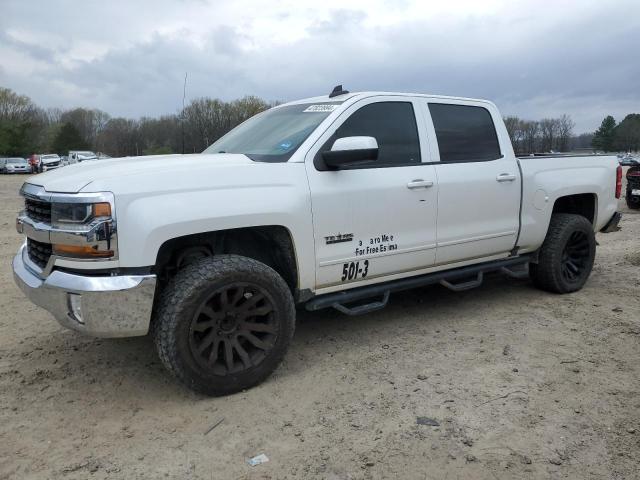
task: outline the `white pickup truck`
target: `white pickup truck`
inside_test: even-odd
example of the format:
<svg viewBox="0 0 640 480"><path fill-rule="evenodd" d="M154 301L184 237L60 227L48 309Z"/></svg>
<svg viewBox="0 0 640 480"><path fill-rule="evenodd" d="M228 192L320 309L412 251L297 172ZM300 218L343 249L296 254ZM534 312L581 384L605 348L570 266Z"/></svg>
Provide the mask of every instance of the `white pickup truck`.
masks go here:
<svg viewBox="0 0 640 480"><path fill-rule="evenodd" d="M116 159L84 163L29 178L22 188L26 208L17 217L17 230L27 238L13 262L15 281L33 302L51 312L63 326L91 335L117 337L152 334L162 362L184 385L209 395L229 394L255 385L270 375L284 356L295 330L296 304L314 310L330 306L350 315L385 307L391 292L437 282L456 291L478 286L486 272L497 271L516 277L530 276L536 288L564 294L582 288L591 272L596 249L595 232L616 230L620 217L616 210L621 188L621 171L614 156L559 156L516 158L497 107L489 101L414 94L380 93L349 93L338 87L329 95L282 104L247 120L200 154Z"/></svg>

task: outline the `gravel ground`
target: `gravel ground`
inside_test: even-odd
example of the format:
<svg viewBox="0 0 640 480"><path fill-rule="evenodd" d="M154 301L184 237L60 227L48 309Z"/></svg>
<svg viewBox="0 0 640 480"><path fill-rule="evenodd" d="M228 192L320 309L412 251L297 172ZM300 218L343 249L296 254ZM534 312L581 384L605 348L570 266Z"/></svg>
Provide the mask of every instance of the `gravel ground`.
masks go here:
<svg viewBox="0 0 640 480"><path fill-rule="evenodd" d="M560 296L537 291L526 281L491 276L481 288L457 294L436 286L394 295L388 309L353 319L330 310L311 314L300 311L298 328L290 352L274 376L255 389L224 398L206 398L188 392L169 377L159 363L149 338L102 340L83 337L60 327L49 314L30 304L13 283L10 262L21 241L14 228L14 218L21 204L17 191L24 177L2 176L0 184L0 478L127 479L145 478L268 479L299 478L353 479L382 478L485 479L552 478L599 479L640 478L640 213L624 210L621 232L598 236L599 245L594 272L582 292ZM250 468L246 460L264 452L270 462Z"/></svg>

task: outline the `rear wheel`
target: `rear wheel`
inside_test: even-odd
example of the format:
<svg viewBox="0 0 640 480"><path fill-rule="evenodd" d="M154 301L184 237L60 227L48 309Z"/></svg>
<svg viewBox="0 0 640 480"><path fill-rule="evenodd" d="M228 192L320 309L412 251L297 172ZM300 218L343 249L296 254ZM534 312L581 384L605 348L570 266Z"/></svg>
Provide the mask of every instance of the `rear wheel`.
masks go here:
<svg viewBox="0 0 640 480"><path fill-rule="evenodd" d="M160 358L165 366L182 382L195 391L209 395L225 395L249 388L263 381L276 369L284 356L294 332L295 314L293 298L286 283L273 269L253 259L232 255L221 255L204 259L186 267L177 274L163 291L154 320L153 335Z"/></svg>
<svg viewBox="0 0 640 480"><path fill-rule="evenodd" d="M590 274L594 263L596 243L592 224L583 216L571 214L553 214L551 219L547 235L539 252L538 263L530 265L530 275L536 288L557 293L567 293L579 290L583 287Z"/></svg>

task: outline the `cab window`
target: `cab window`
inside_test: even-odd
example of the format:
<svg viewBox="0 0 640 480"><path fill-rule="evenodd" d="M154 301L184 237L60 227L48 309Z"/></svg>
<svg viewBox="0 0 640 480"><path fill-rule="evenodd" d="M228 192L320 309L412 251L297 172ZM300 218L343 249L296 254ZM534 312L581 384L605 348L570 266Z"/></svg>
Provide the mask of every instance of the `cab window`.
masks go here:
<svg viewBox="0 0 640 480"><path fill-rule="evenodd" d="M419 164L421 161L420 146L415 115L412 103L408 102L379 102L366 105L356 111L343 123L323 146L320 152L329 150L337 138L356 136L370 136L376 139L379 151L377 160L349 168L365 168L388 167Z"/></svg>
<svg viewBox="0 0 640 480"><path fill-rule="evenodd" d="M482 107L450 104L430 103L429 108L435 129L440 155L440 162L460 162L487 161L501 158L500 148L494 124L489 111Z"/></svg>

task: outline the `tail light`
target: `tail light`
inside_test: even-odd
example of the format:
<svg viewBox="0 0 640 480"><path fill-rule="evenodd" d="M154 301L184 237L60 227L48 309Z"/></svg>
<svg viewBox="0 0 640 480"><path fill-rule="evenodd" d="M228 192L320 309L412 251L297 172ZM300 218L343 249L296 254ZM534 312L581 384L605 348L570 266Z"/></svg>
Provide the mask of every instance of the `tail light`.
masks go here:
<svg viewBox="0 0 640 480"><path fill-rule="evenodd" d="M615 198L618 199L621 197L622 185L622 168L621 166L617 166L616 173L616 181L615 194Z"/></svg>
<svg viewBox="0 0 640 480"><path fill-rule="evenodd" d="M640 177L640 168L636 167L632 167L632 168L628 170L627 175L626 173L627 178L632 177Z"/></svg>

